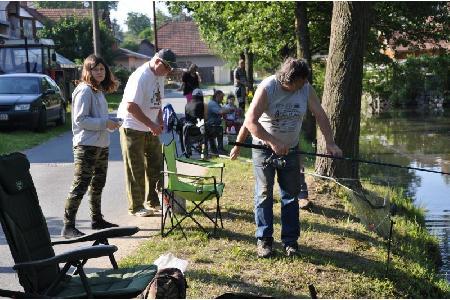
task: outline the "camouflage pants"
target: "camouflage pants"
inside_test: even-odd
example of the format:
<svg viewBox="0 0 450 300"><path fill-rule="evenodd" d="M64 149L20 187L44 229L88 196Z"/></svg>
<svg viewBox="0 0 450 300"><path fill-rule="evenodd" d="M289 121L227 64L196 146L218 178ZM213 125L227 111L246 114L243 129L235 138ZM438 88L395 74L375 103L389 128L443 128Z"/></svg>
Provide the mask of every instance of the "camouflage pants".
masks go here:
<svg viewBox="0 0 450 300"><path fill-rule="evenodd" d="M92 219L101 218L101 194L104 187L105 186L108 162L109 149L92 146L82 146L81 145L73 147L74 159L74 180L65 204L64 225L75 225L76 214L82 199L89 187L90 211Z"/></svg>
<svg viewBox="0 0 450 300"><path fill-rule="evenodd" d="M158 195L156 189L161 190L162 153L162 149L158 137L153 136L151 132L144 132L126 128L120 128L120 140L125 170L126 189L128 202L128 208L129 212L133 213L143 208L144 202L153 207L159 205Z"/></svg>

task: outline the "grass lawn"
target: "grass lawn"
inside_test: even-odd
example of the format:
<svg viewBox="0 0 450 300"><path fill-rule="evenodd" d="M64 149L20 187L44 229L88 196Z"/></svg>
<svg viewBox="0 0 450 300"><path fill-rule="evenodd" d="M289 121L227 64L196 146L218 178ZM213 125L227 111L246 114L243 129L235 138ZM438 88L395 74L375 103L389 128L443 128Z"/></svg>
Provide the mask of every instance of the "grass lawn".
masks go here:
<svg viewBox="0 0 450 300"><path fill-rule="evenodd" d="M117 110L121 102L123 93L114 93L110 94L107 94L106 97L108 103L108 107L110 111L113 110Z"/></svg>
<svg viewBox="0 0 450 300"><path fill-rule="evenodd" d="M253 211L253 176L251 163L218 159L226 164L224 179L226 186L221 202L224 229L218 231L216 237L209 237L197 230L195 224L189 221L184 224L188 235L187 241L178 230L167 237L153 236L143 243L136 253L120 262L122 267L145 263L150 264L163 253L170 252L176 256L189 261L186 277L188 282L188 298L213 298L230 291L267 295L277 298L294 298L309 297L307 283L314 283L320 298L450 298L449 283L436 275L436 261L439 256L436 240L429 235L420 219L420 211L415 210L397 195L392 198L399 206L399 216L395 217L395 228L392 249L392 260L389 273L386 277L386 240L364 226L352 211L344 190L333 184L309 181L310 197L314 204L310 211L301 211L300 258L285 258L280 240L280 203L278 198L274 206L274 247L276 254L273 258L261 259L256 258L255 231ZM203 225L211 227L204 219L199 218Z"/></svg>
<svg viewBox="0 0 450 300"><path fill-rule="evenodd" d="M3 129L0 132L0 154L4 154L13 152L18 151L22 151L31 148L40 144L52 138L70 130L71 130L71 122L70 111L67 114L67 120L65 126L56 126L49 124L47 131L43 133L40 133L29 130L19 129Z"/></svg>
<svg viewBox="0 0 450 300"><path fill-rule="evenodd" d="M4 154L28 149L38 145L54 137L71 130L71 116L70 112L71 108L69 104L68 108L67 119L65 126L56 126L49 124L47 131L44 133L40 133L29 130L21 129L2 129L0 132L0 154ZM122 97L121 93L109 94L106 96L109 106L109 110L116 110L121 102Z"/></svg>

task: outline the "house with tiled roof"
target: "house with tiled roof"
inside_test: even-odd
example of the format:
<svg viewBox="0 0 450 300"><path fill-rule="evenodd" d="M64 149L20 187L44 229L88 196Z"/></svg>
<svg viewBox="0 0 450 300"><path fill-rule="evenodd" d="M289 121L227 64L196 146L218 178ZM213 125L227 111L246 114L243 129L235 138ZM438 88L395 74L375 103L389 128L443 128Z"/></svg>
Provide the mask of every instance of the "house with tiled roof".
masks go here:
<svg viewBox="0 0 450 300"><path fill-rule="evenodd" d="M56 22L63 18L74 16L81 18L86 18L91 16L91 9L75 9L71 8L61 9L48 9L40 8L36 9L29 7L24 7L30 14L34 15L36 19L44 23L49 21Z"/></svg>
<svg viewBox="0 0 450 300"><path fill-rule="evenodd" d="M157 33L158 49L169 48L176 54L178 67L186 68L193 63L199 67L199 72L203 82L208 83L213 82L223 84L231 82L230 70L225 61L215 54L212 51L201 38L197 24L190 20L177 21L167 22L157 29Z"/></svg>

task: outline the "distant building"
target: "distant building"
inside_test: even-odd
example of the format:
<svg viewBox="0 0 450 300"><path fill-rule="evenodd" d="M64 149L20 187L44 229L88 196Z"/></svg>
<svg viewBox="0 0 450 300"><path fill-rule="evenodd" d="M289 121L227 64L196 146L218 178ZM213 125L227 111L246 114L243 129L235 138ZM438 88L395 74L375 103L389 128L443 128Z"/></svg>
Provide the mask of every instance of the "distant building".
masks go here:
<svg viewBox="0 0 450 300"><path fill-rule="evenodd" d="M137 52L141 54L146 55L150 57L153 57L155 53L155 48L154 44L147 40L147 39L143 39L140 44Z"/></svg>
<svg viewBox="0 0 450 300"><path fill-rule="evenodd" d="M116 55L114 59L114 62L116 66L120 66L130 71L133 71L144 63L150 60L152 56L149 56L142 54L123 48L118 48L116 51Z"/></svg>
<svg viewBox="0 0 450 300"><path fill-rule="evenodd" d="M421 45L415 42L410 42L412 43L408 46L399 45L397 47L394 42L390 40L387 45L386 50L381 51L390 58L394 60L401 60L405 59L409 56L413 56L417 57L425 54L430 55L443 55L450 52L450 43L446 41L442 40L437 42L429 40L431 41L426 42Z"/></svg>
<svg viewBox="0 0 450 300"><path fill-rule="evenodd" d="M199 68L199 72L203 82L208 83L214 83L225 84L231 82L230 69L226 64L226 62L212 52L205 43L201 40L197 24L192 21L175 21L166 23L157 29L158 48L170 48L177 56L177 63L179 67L188 68L190 64L195 63Z"/></svg>
<svg viewBox="0 0 450 300"><path fill-rule="evenodd" d="M28 11L25 6L18 1L0 1L0 39L4 39L9 40L9 39L32 38L36 38L36 33L38 29L44 26L41 21L37 19L31 14Z"/></svg>

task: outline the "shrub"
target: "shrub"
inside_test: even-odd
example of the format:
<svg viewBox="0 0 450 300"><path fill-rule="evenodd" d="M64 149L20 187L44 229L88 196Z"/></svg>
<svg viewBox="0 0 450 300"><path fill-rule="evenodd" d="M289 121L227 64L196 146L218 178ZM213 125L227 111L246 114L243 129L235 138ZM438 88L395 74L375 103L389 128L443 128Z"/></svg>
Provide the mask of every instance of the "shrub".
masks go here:
<svg viewBox="0 0 450 300"><path fill-rule="evenodd" d="M114 75L119 81L120 82L119 89L121 92L124 89L129 77L131 74L131 72L125 68L124 68L120 66L116 66L111 68Z"/></svg>
<svg viewBox="0 0 450 300"><path fill-rule="evenodd" d="M449 93L449 80L448 80L450 61L450 55L436 56L433 57L425 55L420 57L411 57L403 62L393 62L387 65L365 65L363 81L363 90L368 93L373 97L379 97L384 100L389 100L393 106L412 106L417 104L417 99L426 94L434 94L445 98L444 104L450 104Z"/></svg>

